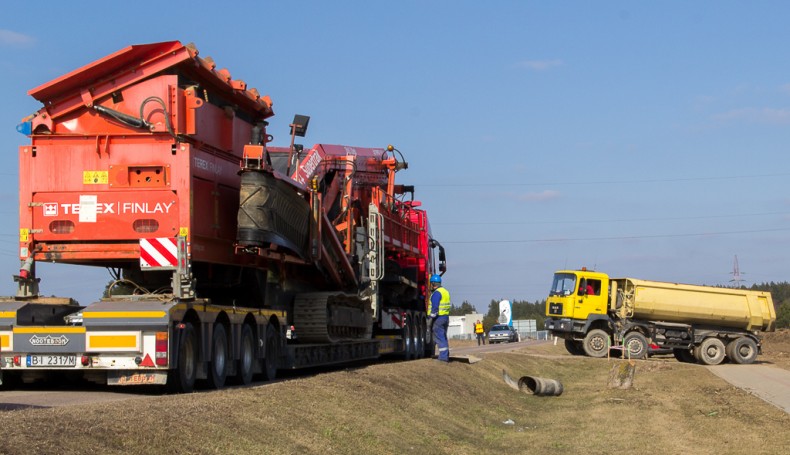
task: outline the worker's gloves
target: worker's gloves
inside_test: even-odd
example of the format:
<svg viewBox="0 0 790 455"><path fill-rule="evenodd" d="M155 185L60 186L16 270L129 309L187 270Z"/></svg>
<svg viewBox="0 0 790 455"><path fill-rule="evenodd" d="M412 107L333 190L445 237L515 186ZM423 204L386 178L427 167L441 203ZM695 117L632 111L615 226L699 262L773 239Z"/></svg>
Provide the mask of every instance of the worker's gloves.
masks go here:
<svg viewBox="0 0 790 455"><path fill-rule="evenodd" d="M430 318L434 319L438 316L437 315L436 313L432 313L428 316L430 316Z"/></svg>

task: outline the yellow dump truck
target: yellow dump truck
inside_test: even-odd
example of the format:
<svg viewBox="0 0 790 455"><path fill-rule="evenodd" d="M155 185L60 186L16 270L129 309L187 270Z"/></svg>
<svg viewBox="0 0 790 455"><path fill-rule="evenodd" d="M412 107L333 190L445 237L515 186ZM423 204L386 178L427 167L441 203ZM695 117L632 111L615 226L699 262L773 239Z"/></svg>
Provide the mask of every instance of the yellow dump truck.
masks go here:
<svg viewBox="0 0 790 455"><path fill-rule="evenodd" d="M663 349L671 349L677 359L684 362L698 362L709 365L719 364L727 358L733 363L746 364L754 362L761 349L760 332L774 331L776 320L775 310L770 293L766 292L641 280L630 278L610 278L605 274L584 269L578 270L564 270L555 272L552 288L546 304L545 328L555 336L564 339L566 348L571 354L604 357L613 349L631 358L643 358L647 356L651 345Z"/></svg>

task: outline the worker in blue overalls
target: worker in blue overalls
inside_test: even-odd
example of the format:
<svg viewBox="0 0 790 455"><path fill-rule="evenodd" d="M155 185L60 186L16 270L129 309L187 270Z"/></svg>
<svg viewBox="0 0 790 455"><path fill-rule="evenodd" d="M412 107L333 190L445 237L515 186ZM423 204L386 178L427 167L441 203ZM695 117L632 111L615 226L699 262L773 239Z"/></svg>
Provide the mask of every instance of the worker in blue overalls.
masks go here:
<svg viewBox="0 0 790 455"><path fill-rule="evenodd" d="M441 286L441 275L435 274L430 277L430 282L432 293L430 298L431 302L431 311L430 316L433 321L433 329L434 339L439 349L438 361L449 362L449 347L447 337L447 331L449 323L449 316L451 305L450 295L448 291Z"/></svg>

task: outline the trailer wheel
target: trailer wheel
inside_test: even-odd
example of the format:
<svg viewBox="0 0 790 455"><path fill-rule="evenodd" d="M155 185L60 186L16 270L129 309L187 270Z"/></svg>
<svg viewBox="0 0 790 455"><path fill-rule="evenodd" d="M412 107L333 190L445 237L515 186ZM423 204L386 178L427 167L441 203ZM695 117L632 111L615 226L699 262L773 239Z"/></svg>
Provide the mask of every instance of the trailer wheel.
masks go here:
<svg viewBox="0 0 790 455"><path fill-rule="evenodd" d="M265 344L265 355L263 365L263 372L266 380L271 381L276 378L278 355L279 353L277 339L277 332L275 326L270 324L266 327Z"/></svg>
<svg viewBox="0 0 790 455"><path fill-rule="evenodd" d="M696 363L696 359L692 351L688 349L674 348L673 353L674 357L680 362L685 363Z"/></svg>
<svg viewBox="0 0 790 455"><path fill-rule="evenodd" d="M402 354L403 360L411 360L413 351L413 338L411 333L412 331L412 325L411 318L406 318L403 323L401 331L401 335L403 343L403 350Z"/></svg>
<svg viewBox="0 0 790 455"><path fill-rule="evenodd" d="M575 340L564 339L565 349L572 355L577 356L586 354L585 353L582 342Z"/></svg>
<svg viewBox="0 0 790 455"><path fill-rule="evenodd" d="M421 349L419 338L420 337L419 322L416 315L411 319L412 351L411 355L412 359L416 359L420 358L419 353Z"/></svg>
<svg viewBox="0 0 790 455"><path fill-rule="evenodd" d="M177 347L178 357L176 368L169 371L166 388L171 392L178 393L189 393L193 391L197 373L197 365L198 361L197 354L197 336L191 323L187 322L181 330Z"/></svg>
<svg viewBox="0 0 790 455"><path fill-rule="evenodd" d="M726 354L735 364L750 364L754 362L758 354L758 347L756 342L752 339L748 337L740 337L730 341L726 347Z"/></svg>
<svg viewBox="0 0 790 455"><path fill-rule="evenodd" d="M583 347L585 354L590 357L599 358L606 356L610 345L609 340L609 335L604 330L598 329L593 329L584 337Z"/></svg>
<svg viewBox="0 0 790 455"><path fill-rule="evenodd" d="M247 385L251 383L254 374L256 357L255 356L255 342L252 330L249 324L244 324L242 328L240 342L240 357L237 366L237 375L235 378L235 382L242 385Z"/></svg>
<svg viewBox="0 0 790 455"><path fill-rule="evenodd" d="M725 354L725 345L720 339L713 337L706 338L694 351L695 356L700 363L707 365L718 365L724 360Z"/></svg>
<svg viewBox="0 0 790 455"><path fill-rule="evenodd" d="M426 323L423 328L424 330L425 343L424 348L424 357L428 358L432 358L435 352L435 344L433 338L432 328L433 320L427 320L426 318Z"/></svg>
<svg viewBox="0 0 790 455"><path fill-rule="evenodd" d="M647 357L648 345L646 337L641 332L631 332L624 337L623 342L623 347L628 350L631 359L643 359Z"/></svg>
<svg viewBox="0 0 790 455"><path fill-rule="evenodd" d="M415 344L415 358L420 359L424 357L425 347L425 339L424 318L418 317L415 322L414 326Z"/></svg>
<svg viewBox="0 0 790 455"><path fill-rule="evenodd" d="M216 389L221 389L224 385L227 377L228 357L228 340L225 328L222 324L216 323L212 332L212 341L211 360L209 364L209 368L208 383L209 387Z"/></svg>

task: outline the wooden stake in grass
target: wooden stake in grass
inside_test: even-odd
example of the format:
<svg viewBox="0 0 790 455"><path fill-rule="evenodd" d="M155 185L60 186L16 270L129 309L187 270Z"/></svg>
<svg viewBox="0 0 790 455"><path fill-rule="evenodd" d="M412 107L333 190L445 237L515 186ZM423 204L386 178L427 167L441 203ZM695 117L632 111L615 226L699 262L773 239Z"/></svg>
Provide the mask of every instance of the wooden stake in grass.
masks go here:
<svg viewBox="0 0 790 455"><path fill-rule="evenodd" d="M635 362L628 360L630 361L619 362L612 367L610 371L608 383L610 388L629 389L632 385L635 372L636 369Z"/></svg>

